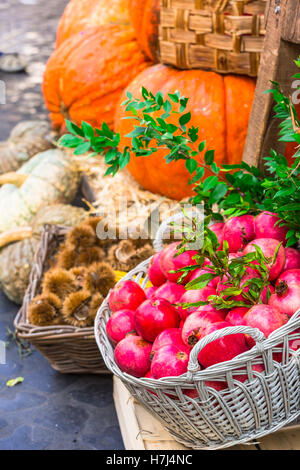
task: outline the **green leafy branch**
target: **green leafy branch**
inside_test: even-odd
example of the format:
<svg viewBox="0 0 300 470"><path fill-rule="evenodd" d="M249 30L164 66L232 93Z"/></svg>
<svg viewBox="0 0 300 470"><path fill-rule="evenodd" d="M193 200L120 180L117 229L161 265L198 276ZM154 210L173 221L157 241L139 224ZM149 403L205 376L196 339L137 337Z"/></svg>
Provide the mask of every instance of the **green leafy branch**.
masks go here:
<svg viewBox="0 0 300 470"><path fill-rule="evenodd" d="M133 124L132 132L127 135L130 139L130 145L122 150L118 149L121 135L110 130L107 124L103 123L100 129L91 126L84 121L80 127L69 121L65 122L70 133L59 139L59 145L76 149L74 153L78 156L91 151L90 156L102 154L108 167L106 174L114 175L128 164L131 157L146 157L162 149L166 151L165 159L167 163L184 159L195 194L191 199L192 204L203 204L205 212L216 220L220 220L249 213L254 215L265 210L276 213L281 220L279 223L288 227L287 246L293 246L300 238L300 179L299 175L300 157L300 123L294 106L289 97L284 96L278 83L272 82L274 88L266 92L274 94L276 118L281 119L279 139L286 142L293 142L298 146L293 157L293 164L289 166L287 159L273 150L264 160L264 172L243 162L239 164L218 166L214 160L214 150L206 149L205 141L199 142L199 129L189 124L191 120L191 113L186 111L188 98L181 96L180 92L170 93L165 99L161 91L154 95L143 86L141 99L134 98L131 93L127 93L128 98L123 104L128 115L123 119L131 119L137 122ZM300 67L300 57L295 63ZM293 78L299 78L300 74L296 74Z"/></svg>

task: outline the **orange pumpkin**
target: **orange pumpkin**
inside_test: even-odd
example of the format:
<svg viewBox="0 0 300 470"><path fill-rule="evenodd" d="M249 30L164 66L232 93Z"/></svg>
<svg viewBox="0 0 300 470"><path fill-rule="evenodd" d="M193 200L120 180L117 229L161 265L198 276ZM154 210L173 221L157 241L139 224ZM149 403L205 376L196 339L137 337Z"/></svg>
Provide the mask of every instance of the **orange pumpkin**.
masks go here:
<svg viewBox="0 0 300 470"><path fill-rule="evenodd" d="M159 49L158 30L160 6L160 0L128 0L129 14L131 23L135 30L137 39L142 49L150 60L156 63L159 61Z"/></svg>
<svg viewBox="0 0 300 470"><path fill-rule="evenodd" d="M67 39L59 48L54 51L47 64L43 81L43 92L46 105L50 113L50 118L55 129L63 129L65 117L79 124L84 120L97 127L105 120L109 126L113 126L115 110L123 90L137 74L149 65L140 49L131 27L116 25L106 25L106 26L90 28Z"/></svg>
<svg viewBox="0 0 300 470"><path fill-rule="evenodd" d="M215 149L215 161L219 164L229 163L233 164L241 161L246 136L249 117L254 96L255 80L248 77L228 75L224 76L211 72L199 70L181 71L164 65L158 64L145 70L132 81L121 97L121 103L126 97L126 91L130 91L134 97L141 97L141 87L144 86L155 94L160 90L164 96L177 90L184 96L189 98L187 110L191 111L192 118L189 124L199 128L199 141L206 140L207 149ZM179 200L192 194L192 188L188 183L189 176L183 160L167 164L164 158L166 150L160 150L148 157L132 157L128 169L135 179L146 189ZM116 111L115 128L121 135L120 147L123 148L130 143L130 139L124 136L132 130L133 120L122 119L126 114L123 106L118 106ZM169 121L178 124L178 115L172 113Z"/></svg>
<svg viewBox="0 0 300 470"><path fill-rule="evenodd" d="M58 26L56 40L56 47L59 47L61 43L67 39L72 35L84 30L89 27L105 25L106 24L129 24L127 0L71 0L67 5L61 18Z"/></svg>

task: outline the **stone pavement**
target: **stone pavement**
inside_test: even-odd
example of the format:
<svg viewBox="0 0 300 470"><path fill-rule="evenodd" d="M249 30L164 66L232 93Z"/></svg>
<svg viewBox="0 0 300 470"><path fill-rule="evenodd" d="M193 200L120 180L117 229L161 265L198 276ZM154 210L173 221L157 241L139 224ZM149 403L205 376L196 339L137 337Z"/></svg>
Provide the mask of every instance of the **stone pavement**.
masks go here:
<svg viewBox="0 0 300 470"><path fill-rule="evenodd" d="M58 21L68 0L0 0L0 52L16 52L24 54L28 60L27 73L11 74L0 72L0 80L4 81L6 88L6 105L0 105L0 140L6 139L12 127L21 120L46 118L47 114L43 101L41 90L42 77L46 61L54 48L55 33Z"/></svg>
<svg viewBox="0 0 300 470"><path fill-rule="evenodd" d="M63 375L53 370L44 357L36 351L27 357L21 358L15 343L11 341L6 352L6 365L0 365L0 450L14 450L51 449L68 450L75 449L100 450L123 449L123 444L114 407L112 395L112 377ZM7 93L7 101L5 105L0 105L0 140L6 139L12 127L21 120L43 118L47 115L43 102L40 87L44 65L53 47L57 22L67 2L66 0L0 0L0 49L4 52L20 52L26 54L29 60L28 73L12 74L0 74L0 79L5 81ZM8 329L13 330L13 320L18 308L0 293L0 340L6 341ZM6 381L19 376L24 377L24 382L11 388L6 387Z"/></svg>

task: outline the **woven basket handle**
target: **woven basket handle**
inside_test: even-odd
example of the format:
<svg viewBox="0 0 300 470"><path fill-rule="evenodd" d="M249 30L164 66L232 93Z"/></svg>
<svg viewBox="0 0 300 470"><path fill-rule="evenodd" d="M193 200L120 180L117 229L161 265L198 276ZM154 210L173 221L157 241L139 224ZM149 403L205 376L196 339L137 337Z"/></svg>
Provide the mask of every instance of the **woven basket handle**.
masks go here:
<svg viewBox="0 0 300 470"><path fill-rule="evenodd" d="M162 222L157 231L155 239L153 243L154 248L156 252L160 252L163 248L163 241L165 233L171 229L172 227L172 223L178 222L183 220L186 216L183 212L180 212L168 218ZM189 218L199 217L199 212L195 211L191 211L188 215Z"/></svg>
<svg viewBox="0 0 300 470"><path fill-rule="evenodd" d="M213 341L222 337L238 333L247 334L253 338L256 343L260 343L266 339L264 335L258 328L254 328L246 326L241 325L237 326L228 327L218 330L206 336L199 341L193 348L190 354L189 362L188 367L188 373L192 374L200 370L200 366L198 360L198 355L201 350L207 345Z"/></svg>

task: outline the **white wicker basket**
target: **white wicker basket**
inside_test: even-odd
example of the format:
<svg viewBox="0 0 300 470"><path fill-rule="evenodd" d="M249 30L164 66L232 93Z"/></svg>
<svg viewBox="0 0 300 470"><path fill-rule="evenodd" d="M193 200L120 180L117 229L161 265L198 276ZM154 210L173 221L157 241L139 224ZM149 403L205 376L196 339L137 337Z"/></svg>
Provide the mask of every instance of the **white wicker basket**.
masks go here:
<svg viewBox="0 0 300 470"><path fill-rule="evenodd" d="M95 323L95 335L98 346L108 369L120 378L131 394L151 413L158 418L175 439L186 446L197 449L218 449L249 441L273 432L293 421L300 415L300 349L296 352L289 348L289 341L293 339L300 340L300 310L292 317L286 325L275 331L266 339L260 330L244 326L226 328L210 334L197 343L192 350L187 373L177 377L168 377L157 380L144 378L136 378L121 371L114 361L114 350L107 337L105 327L111 314L107 297L99 309ZM252 336L256 342L256 346L232 360L214 365L200 372L197 357L200 350L210 342L220 337L235 333L244 333ZM123 280L132 279L144 287L148 280L147 275L148 259L126 275ZM206 385L205 381L219 381L228 383L228 387L220 392ZM199 397L192 399L184 393L189 389L197 389ZM252 364L263 364L266 372L260 373L252 370ZM273 360L273 353L282 353L282 363ZM235 379L235 375L245 375L246 381L242 382ZM156 248L161 249L161 242L157 239L155 244ZM159 232L160 239L163 232L163 227Z"/></svg>

